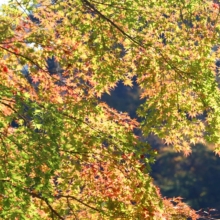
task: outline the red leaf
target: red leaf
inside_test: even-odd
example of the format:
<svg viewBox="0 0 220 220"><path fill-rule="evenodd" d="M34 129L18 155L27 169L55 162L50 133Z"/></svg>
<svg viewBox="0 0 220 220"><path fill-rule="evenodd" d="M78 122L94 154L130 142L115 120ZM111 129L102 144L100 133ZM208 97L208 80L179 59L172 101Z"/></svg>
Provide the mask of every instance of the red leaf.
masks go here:
<svg viewBox="0 0 220 220"><path fill-rule="evenodd" d="M8 68L5 66L4 65L3 70L4 72L8 72Z"/></svg>
<svg viewBox="0 0 220 220"><path fill-rule="evenodd" d="M219 7L220 6L216 3L213 3L213 7L214 9L218 9Z"/></svg>

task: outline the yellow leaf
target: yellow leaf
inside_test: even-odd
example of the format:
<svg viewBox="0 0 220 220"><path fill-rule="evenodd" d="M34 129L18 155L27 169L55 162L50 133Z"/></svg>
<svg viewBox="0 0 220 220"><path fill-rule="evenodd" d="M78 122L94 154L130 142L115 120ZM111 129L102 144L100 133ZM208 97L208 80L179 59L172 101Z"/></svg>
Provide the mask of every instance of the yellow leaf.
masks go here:
<svg viewBox="0 0 220 220"><path fill-rule="evenodd" d="M128 78L124 80L123 83L125 86L129 86L132 87L133 85L132 80Z"/></svg>

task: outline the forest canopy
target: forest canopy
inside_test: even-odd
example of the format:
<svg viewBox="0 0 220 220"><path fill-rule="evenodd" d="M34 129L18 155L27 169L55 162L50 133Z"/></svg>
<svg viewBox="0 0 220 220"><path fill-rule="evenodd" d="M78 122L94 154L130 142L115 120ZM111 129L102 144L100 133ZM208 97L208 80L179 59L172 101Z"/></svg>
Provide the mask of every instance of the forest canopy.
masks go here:
<svg viewBox="0 0 220 220"><path fill-rule="evenodd" d="M157 152L151 149L150 145L141 141L134 131L141 130L143 137L153 133L177 151L181 151L186 155L190 154L192 146L198 143L211 143L215 145L215 153L220 155L220 98L218 85L219 77L216 65L219 55L219 36L220 32L219 13L219 4L208 0L131 1L101 0L32 0L12 0L6 5L2 5L0 11L0 218L7 219L162 219L195 219L199 216L178 198L168 199L162 197L158 188L154 184L149 174L151 165ZM130 118L126 112L119 112L100 100L103 94L110 93L120 82L131 87L135 82L141 90L140 99L144 99L137 112L142 122Z"/></svg>

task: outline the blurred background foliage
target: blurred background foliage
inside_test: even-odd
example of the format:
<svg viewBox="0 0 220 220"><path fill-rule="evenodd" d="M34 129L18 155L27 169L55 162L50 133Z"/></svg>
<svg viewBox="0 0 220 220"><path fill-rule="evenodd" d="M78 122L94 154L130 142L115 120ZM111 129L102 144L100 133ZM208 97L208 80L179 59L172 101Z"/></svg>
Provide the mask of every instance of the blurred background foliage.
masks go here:
<svg viewBox="0 0 220 220"><path fill-rule="evenodd" d="M112 91L110 95L106 94L105 93L102 97L102 101L106 102L108 105L122 112L128 112L131 118L137 118L136 111L137 107L141 104L142 104L144 100L140 100L140 90L135 82L133 87L125 86L124 86L122 82L119 82L115 90Z"/></svg>
<svg viewBox="0 0 220 220"><path fill-rule="evenodd" d="M166 147L160 149L156 162L152 168L152 177L154 178L155 182L160 188L163 196L172 197L180 196L192 207L197 210L201 208L205 208L209 207L214 208L220 210L220 189L219 185L220 181L220 158L216 156L210 148L201 144L198 144L192 147L192 153L189 157L184 157L182 153L178 153L174 151L170 148Z"/></svg>

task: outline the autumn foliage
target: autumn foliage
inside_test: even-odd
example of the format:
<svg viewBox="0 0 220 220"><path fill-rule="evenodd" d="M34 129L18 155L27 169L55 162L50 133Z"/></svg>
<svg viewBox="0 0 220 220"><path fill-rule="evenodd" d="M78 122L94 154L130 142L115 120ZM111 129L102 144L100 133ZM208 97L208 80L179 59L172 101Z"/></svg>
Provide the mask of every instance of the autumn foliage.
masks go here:
<svg viewBox="0 0 220 220"><path fill-rule="evenodd" d="M134 131L140 128L145 136L151 133L158 135L167 145L171 145L178 151L183 151L187 156L191 151L191 146L198 142L209 142L216 145L215 153L220 155L220 98L218 86L218 71L215 64L219 54L218 44L220 31L219 16L219 5L208 0L160 1L124 1L80 0L34 1L12 0L8 5L2 6L0 13L0 218L7 219L162 219L197 219L196 212L188 207L180 198L168 199L163 198L149 175L150 165L154 160L156 152L151 149L149 145L140 141ZM142 92L141 98L146 99L137 114L143 119L141 124L124 113L118 112L99 100L103 93L109 93L121 81L128 86L132 86L134 77ZM60 65L60 69L50 73L47 60L53 58L54 62Z"/></svg>

